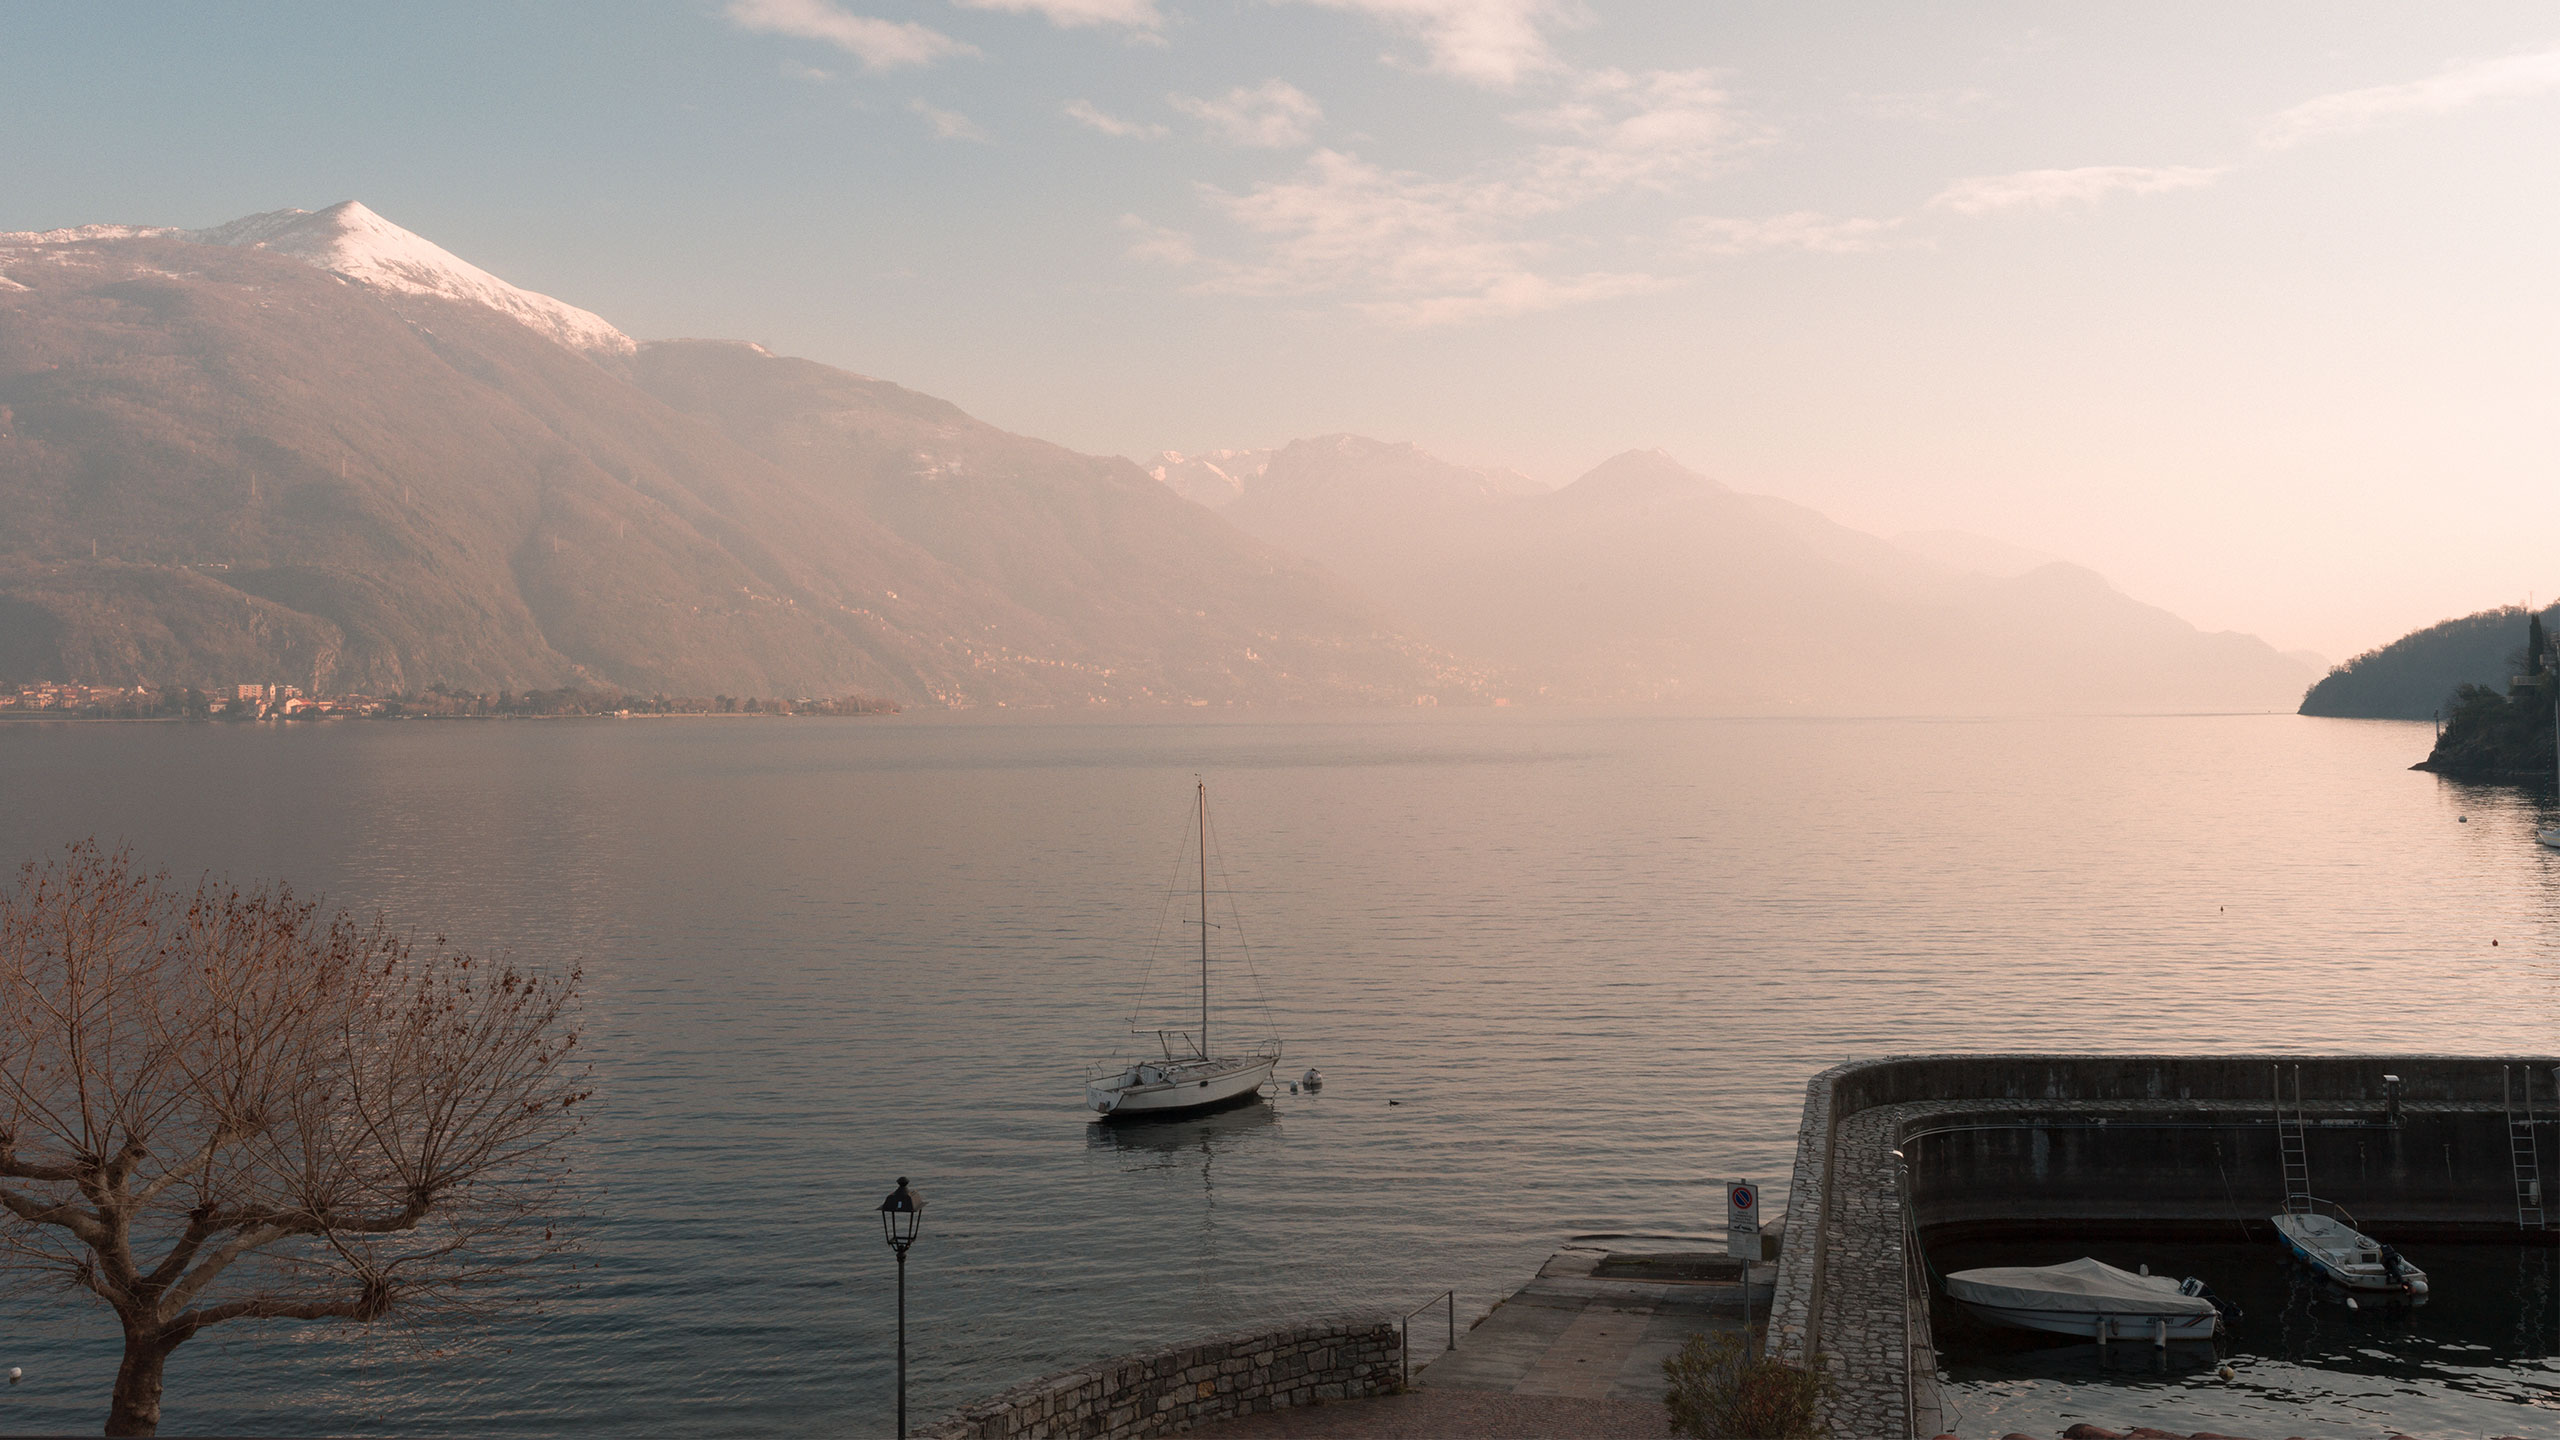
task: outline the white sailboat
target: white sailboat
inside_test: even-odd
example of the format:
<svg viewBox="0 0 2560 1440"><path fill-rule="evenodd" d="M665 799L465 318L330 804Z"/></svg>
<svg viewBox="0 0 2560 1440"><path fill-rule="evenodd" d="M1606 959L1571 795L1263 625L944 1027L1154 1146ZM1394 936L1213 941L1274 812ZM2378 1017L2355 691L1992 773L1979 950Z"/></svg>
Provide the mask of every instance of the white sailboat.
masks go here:
<svg viewBox="0 0 2560 1440"><path fill-rule="evenodd" d="M1154 1031L1162 1056L1139 1061L1087 1084L1087 1102L1105 1120L1149 1119L1191 1114L1252 1101L1270 1082L1281 1053L1277 1042L1251 1053L1218 1056L1210 1047L1211 997L1207 869L1209 844L1204 782L1197 786L1195 822L1199 847L1200 1019L1197 1037L1162 1028ZM1180 1034L1189 1053L1178 1053L1174 1042Z"/></svg>

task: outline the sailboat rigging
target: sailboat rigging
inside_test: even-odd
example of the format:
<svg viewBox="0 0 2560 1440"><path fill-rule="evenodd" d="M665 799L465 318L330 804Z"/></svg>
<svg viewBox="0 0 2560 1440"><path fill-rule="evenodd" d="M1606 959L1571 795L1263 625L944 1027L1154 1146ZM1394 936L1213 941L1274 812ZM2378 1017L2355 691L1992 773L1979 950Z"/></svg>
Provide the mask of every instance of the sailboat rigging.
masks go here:
<svg viewBox="0 0 2560 1440"><path fill-rule="evenodd" d="M1209 833L1204 781L1196 785L1194 822L1198 841L1198 920L1200 936L1200 1022L1188 1054L1175 1053L1172 1030L1155 1030L1162 1058L1140 1061L1086 1085L1088 1105L1104 1119L1157 1118L1195 1113L1255 1100L1270 1081L1282 1048L1276 1042L1249 1054L1220 1056L1211 1048L1210 935L1208 869Z"/></svg>

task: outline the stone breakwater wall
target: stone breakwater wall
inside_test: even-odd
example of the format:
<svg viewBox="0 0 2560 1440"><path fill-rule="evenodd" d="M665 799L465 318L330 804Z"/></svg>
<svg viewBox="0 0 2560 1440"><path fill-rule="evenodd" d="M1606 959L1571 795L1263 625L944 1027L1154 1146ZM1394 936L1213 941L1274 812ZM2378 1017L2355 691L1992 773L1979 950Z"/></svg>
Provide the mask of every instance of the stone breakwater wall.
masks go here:
<svg viewBox="0 0 2560 1440"><path fill-rule="evenodd" d="M1108 1359L1023 1384L968 1406L916 1434L923 1440L1112 1440L1179 1433L1203 1422L1288 1407L1391 1393L1403 1384L1403 1335L1395 1315L1362 1313L1311 1320L1279 1330L1233 1333L1163 1349Z"/></svg>
<svg viewBox="0 0 2560 1440"><path fill-rule="evenodd" d="M2283 1205L2274 1094L2303 1121L2315 1193L2350 1206L2364 1222L2442 1238L2560 1239L2560 1231L2521 1231L2509 1122L2526 1125L2548 1176L2560 1161L2560 1056L1979 1054L1894 1057L1834 1067L1807 1084L1768 1332L1771 1356L1830 1374L1826 1419L1835 1435L1933 1435L1939 1425L1929 1287L1916 1240L1946 1234L2231 1233Z"/></svg>

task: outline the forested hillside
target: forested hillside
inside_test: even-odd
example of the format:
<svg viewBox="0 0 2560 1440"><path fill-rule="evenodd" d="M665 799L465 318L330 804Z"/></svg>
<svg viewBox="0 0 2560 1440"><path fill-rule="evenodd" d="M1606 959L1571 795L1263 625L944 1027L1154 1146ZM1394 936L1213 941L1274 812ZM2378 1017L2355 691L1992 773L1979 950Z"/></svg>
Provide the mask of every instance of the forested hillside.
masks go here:
<svg viewBox="0 0 2560 1440"><path fill-rule="evenodd" d="M2427 719L2450 710L2457 688L2468 683L2503 689L2517 668L2526 644L2529 617L2525 608L2510 606L2439 622L2344 662L2311 687L2302 700L2299 714L2351 718ZM2560 605L2540 612L2547 627L2560 612Z"/></svg>

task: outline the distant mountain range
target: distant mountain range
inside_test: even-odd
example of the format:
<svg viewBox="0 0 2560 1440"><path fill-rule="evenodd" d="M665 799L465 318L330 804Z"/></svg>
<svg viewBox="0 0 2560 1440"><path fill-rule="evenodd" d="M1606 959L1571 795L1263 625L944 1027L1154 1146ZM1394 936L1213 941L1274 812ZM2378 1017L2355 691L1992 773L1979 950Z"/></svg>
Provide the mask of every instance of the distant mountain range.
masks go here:
<svg viewBox="0 0 2560 1440"><path fill-rule="evenodd" d="M1285 446L1221 513L1272 545L1319 560L1449 648L1486 659L1543 695L1674 704L1729 713L1906 713L2182 711L2289 708L2311 676L2307 667L2247 635L2203 633L2166 612L2126 598L2089 570L1978 540L1960 565L1944 559L1952 541L1897 546L1780 499L1737 493L1657 452L1626 452L1555 492L1529 493L1406 446L1335 435Z"/></svg>
<svg viewBox="0 0 2560 1440"><path fill-rule="evenodd" d="M2301 714L2350 718L2426 719L2452 710L2455 690L2466 682L2504 690L2512 677L2526 672L2525 652L2530 616L2525 607L2507 606L2439 622L2348 660L2320 679L2305 695L2299 708ZM2560 628L2560 605L2540 611L2545 627Z"/></svg>
<svg viewBox="0 0 2560 1440"><path fill-rule="evenodd" d="M1849 713L2289 707L2310 674L2249 636L2203 634L2077 568L1941 535L1887 543L1773 498L1741 495L1651 452L1622 455L1561 490L1354 436L1130 463L1008 434L905 388L730 341L635 342L598 316L512 285L353 204L257 215L204 231L105 226L0 236L0 678L135 683L287 682L329 692L594 686L689 693L870 694L918 705L1471 703L1533 699L1661 702L1726 711Z"/></svg>
<svg viewBox="0 0 2560 1440"><path fill-rule="evenodd" d="M1011 436L902 388L734 344L636 345L587 312L514 289L351 203L318 213L257 216L202 233L105 227L0 239L0 677L165 683L289 682L325 691L597 685L681 693L868 694L923 704L1351 703L1485 699L1485 675L1408 637L1369 599L1172 494L1133 465Z"/></svg>

